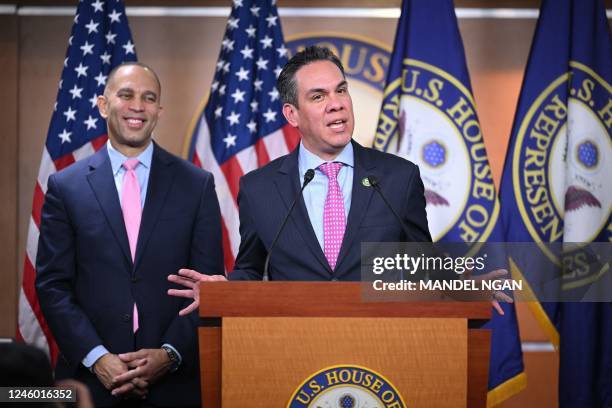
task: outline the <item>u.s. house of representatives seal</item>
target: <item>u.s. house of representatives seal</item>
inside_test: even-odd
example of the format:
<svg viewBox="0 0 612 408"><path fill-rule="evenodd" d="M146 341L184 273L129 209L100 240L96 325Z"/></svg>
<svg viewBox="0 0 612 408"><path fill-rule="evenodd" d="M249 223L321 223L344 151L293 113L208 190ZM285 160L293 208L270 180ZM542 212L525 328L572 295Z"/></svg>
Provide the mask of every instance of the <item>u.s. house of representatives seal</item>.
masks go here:
<svg viewBox="0 0 612 408"><path fill-rule="evenodd" d="M609 223L612 203L612 191L609 180L612 173L612 104L610 84L585 65L572 61L570 65L571 71L555 80L540 94L527 113L519 129L513 160L514 191L522 217L533 240L537 242L554 242L558 241L573 242L610 241L612 237L612 228Z"/></svg>
<svg viewBox="0 0 612 408"><path fill-rule="evenodd" d="M471 92L459 80L440 68L416 59L404 59L401 75L387 86L374 144L377 149L396 153L419 165L424 185L429 228L435 241L445 236L457 238L464 242L485 242L489 236L499 213L491 169L488 161L483 137Z"/></svg>
<svg viewBox="0 0 612 408"><path fill-rule="evenodd" d="M300 408L304 407L317 408L372 408L376 407L397 408L402 408L406 406L401 396L393 384L380 374L365 367L354 365L339 365L326 368L314 374L305 380L295 391L287 404L287 408Z"/></svg>

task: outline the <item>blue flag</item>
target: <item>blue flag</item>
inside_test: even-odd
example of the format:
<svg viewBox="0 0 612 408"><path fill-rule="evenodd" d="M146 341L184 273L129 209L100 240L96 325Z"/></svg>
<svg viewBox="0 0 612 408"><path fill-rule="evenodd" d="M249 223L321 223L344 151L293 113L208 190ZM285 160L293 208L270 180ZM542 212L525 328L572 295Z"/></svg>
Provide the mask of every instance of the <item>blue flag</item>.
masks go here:
<svg viewBox="0 0 612 408"><path fill-rule="evenodd" d="M612 207L612 190L609 179L612 172L612 44L603 2L598 0L543 0L521 92L504 169L501 191L502 217L506 225L507 241L560 242L610 242L612 238L610 211ZM559 403L561 407L612 407L612 305L608 303L532 303L532 309L553 343L560 348ZM584 274L566 274L560 270L558 256L543 248L545 264L534 265L529 259L513 259L513 272L527 277L533 287L554 279L560 281L562 291L584 287L594 282L592 273L587 269ZM537 276L532 276L534 270L540 271Z"/></svg>
<svg viewBox="0 0 612 408"><path fill-rule="evenodd" d="M452 0L404 0L388 74L374 145L377 149L395 153L410 160L419 166L424 184L429 228L435 242L503 242L503 229L499 215L499 203L477 115L462 42ZM526 379L523 370L522 354L514 305L504 303L504 317L493 311L493 317L486 327L492 329L489 379L488 406L496 405L525 387Z"/></svg>

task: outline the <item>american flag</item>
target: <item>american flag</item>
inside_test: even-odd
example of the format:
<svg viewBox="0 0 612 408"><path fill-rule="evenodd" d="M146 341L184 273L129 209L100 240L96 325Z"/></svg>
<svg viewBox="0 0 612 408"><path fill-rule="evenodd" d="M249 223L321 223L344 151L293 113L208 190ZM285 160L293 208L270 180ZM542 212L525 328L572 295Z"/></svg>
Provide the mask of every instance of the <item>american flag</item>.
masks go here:
<svg viewBox="0 0 612 408"><path fill-rule="evenodd" d="M34 345L48 352L54 365L57 357L57 346L41 312L35 289L35 266L42 206L47 187L47 180L50 175L91 154L103 147L107 139L106 123L100 115L96 106L96 97L102 93L109 71L123 62L136 60L136 55L123 3L119 0L80 1L77 8L56 100L43 152L35 189L27 239L22 285L19 298L17 339Z"/></svg>
<svg viewBox="0 0 612 408"><path fill-rule="evenodd" d="M231 272L240 242L237 200L239 181L241 176L294 149L300 140L296 130L287 124L282 114L282 105L275 84L281 69L288 60L288 50L285 46L275 1L265 0L234 0L224 36L208 101L197 122L192 137L189 155L191 161L213 173L220 202L223 221L223 243L226 271Z"/></svg>

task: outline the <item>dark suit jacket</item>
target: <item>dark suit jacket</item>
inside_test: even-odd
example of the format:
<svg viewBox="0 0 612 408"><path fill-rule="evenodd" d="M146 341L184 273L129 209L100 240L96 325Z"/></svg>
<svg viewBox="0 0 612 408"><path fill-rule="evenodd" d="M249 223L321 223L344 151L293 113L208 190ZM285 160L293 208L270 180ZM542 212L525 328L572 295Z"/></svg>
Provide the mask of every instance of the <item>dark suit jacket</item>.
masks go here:
<svg viewBox="0 0 612 408"><path fill-rule="evenodd" d="M121 353L146 348L159 348L164 342L173 345L182 356L182 366L174 373L169 373L150 389L149 400L156 405L200 405L197 336L197 311L186 317L178 317L178 311L189 302L166 294L171 286L166 277L183 266L214 274L223 274L220 212L212 175L172 155L155 145L135 257L132 261L121 209L106 148L50 177L42 214L37 261L36 287L42 310L61 351L56 370L58 378L71 377L85 382L91 390L96 406L108 406L117 402L90 371L81 364L82 359L97 345L102 344L112 353ZM140 327L135 336L132 330L132 313L134 300L138 306Z"/></svg>
<svg viewBox="0 0 612 408"><path fill-rule="evenodd" d="M354 155L354 171L351 207L348 215L345 234L335 270L331 270L312 228L303 199L299 200L273 251L269 269L269 280L346 280L351 281L360 280L360 242L370 242L431 241L425 210L424 188L416 165L400 157L366 148L353 141ZM228 277L232 280L256 280L262 278L265 259L268 249L301 185L298 170L298 146L296 150L241 178L238 200L239 206L241 243L234 270ZM383 193L407 226L411 237L406 237L400 224L373 188L364 186L362 180L369 175L378 178Z"/></svg>

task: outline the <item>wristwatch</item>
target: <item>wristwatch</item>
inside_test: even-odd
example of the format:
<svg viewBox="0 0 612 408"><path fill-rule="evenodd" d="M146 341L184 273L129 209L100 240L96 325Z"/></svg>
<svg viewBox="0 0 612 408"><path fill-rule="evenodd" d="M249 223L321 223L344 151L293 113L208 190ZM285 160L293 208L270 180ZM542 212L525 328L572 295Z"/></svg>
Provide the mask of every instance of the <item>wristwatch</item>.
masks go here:
<svg viewBox="0 0 612 408"><path fill-rule="evenodd" d="M174 372L179 369L180 361L178 355L172 348L166 345L162 345L161 347L167 354L170 360L171 364L169 372Z"/></svg>

